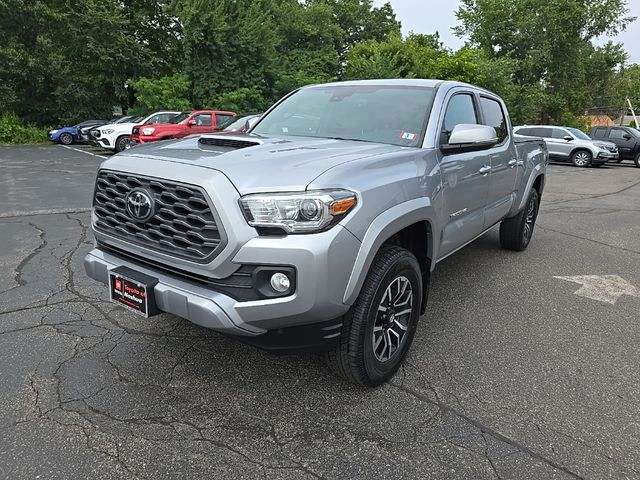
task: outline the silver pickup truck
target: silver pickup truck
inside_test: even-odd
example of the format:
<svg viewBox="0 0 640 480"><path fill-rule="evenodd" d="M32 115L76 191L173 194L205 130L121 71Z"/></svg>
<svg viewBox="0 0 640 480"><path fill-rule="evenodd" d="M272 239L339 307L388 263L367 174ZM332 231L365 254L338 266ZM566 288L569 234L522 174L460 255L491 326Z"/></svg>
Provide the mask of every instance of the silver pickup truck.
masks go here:
<svg viewBox="0 0 640 480"><path fill-rule="evenodd" d="M92 212L92 226L97 244L84 260L87 275L108 285L110 299L145 316L167 311L195 323L273 351L322 350L334 372L355 383L373 386L392 378L409 350L420 316L425 310L430 275L437 263L500 223L501 247L521 252L530 243L544 186L548 155L543 140L530 137L514 138L505 103L491 92L460 82L425 80L371 80L302 87L276 103L246 135L204 136L137 146L106 160L98 170Z"/></svg>

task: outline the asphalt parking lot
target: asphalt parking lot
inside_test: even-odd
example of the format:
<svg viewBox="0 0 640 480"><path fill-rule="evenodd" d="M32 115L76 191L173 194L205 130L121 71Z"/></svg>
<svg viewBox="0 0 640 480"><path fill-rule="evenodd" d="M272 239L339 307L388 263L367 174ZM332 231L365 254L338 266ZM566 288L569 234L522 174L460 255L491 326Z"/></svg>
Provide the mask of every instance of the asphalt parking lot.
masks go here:
<svg viewBox="0 0 640 480"><path fill-rule="evenodd" d="M166 314L145 320L106 300L107 289L85 276L81 258L93 246L88 217L94 178L101 157L57 146L0 148L0 479L246 478L318 479L327 478L487 479L640 478L640 170L628 163L589 170L552 164L534 239L524 254L500 250L496 229L438 265L431 287L429 308L421 323L406 365L390 384L375 390L358 389L331 376L318 356L273 356Z"/></svg>

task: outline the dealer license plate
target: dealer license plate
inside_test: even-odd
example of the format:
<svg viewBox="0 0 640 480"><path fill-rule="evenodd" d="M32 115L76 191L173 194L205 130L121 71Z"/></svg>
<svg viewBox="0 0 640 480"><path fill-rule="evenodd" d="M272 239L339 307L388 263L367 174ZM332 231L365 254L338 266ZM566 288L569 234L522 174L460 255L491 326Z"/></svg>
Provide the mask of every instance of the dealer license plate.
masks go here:
<svg viewBox="0 0 640 480"><path fill-rule="evenodd" d="M127 308L142 316L147 317L158 313L153 292L157 279L125 267L119 267L109 271L109 281L110 299L114 302Z"/></svg>

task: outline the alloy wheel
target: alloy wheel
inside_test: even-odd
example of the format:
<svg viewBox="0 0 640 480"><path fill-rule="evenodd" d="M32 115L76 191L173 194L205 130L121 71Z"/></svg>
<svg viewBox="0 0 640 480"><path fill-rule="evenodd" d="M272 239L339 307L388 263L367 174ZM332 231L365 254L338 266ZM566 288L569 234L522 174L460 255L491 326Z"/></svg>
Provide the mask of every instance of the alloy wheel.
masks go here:
<svg viewBox="0 0 640 480"><path fill-rule="evenodd" d="M536 199L532 197L529 202L525 219L524 232L523 231L525 242L529 240L533 231L536 215Z"/></svg>
<svg viewBox="0 0 640 480"><path fill-rule="evenodd" d="M413 293L410 281L404 276L398 276L388 285L377 309L372 338L373 354L380 363L386 363L402 350L411 319L413 304Z"/></svg>
<svg viewBox="0 0 640 480"><path fill-rule="evenodd" d="M585 152L579 152L575 154L574 159L574 163L578 166L583 167L587 165L589 161L589 155Z"/></svg>

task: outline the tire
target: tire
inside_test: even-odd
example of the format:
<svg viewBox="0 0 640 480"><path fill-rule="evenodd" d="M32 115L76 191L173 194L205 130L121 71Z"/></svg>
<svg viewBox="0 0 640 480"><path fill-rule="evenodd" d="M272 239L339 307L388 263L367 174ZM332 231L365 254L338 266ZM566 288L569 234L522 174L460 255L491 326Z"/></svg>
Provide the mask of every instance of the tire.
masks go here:
<svg viewBox="0 0 640 480"><path fill-rule="evenodd" d="M117 138L115 145L115 149L116 153L118 153L122 151L128 147L129 145L130 136L128 135L122 135Z"/></svg>
<svg viewBox="0 0 640 480"><path fill-rule="evenodd" d="M577 150L572 154L571 159L574 166L586 168L590 165L592 160L592 155L590 151L584 150Z"/></svg>
<svg viewBox="0 0 640 480"><path fill-rule="evenodd" d="M339 376L355 384L371 387L377 386L392 378L402 363L411 345L419 319L423 290L421 271L416 257L406 249L394 246L389 247L383 246L376 256L368 273L359 296L350 310L344 317L340 341L334 349L326 353L326 360L331 370Z"/></svg>
<svg viewBox="0 0 640 480"><path fill-rule="evenodd" d="M73 137L71 134L67 133L64 133L60 135L59 140L61 144L66 145L71 145L73 142Z"/></svg>
<svg viewBox="0 0 640 480"><path fill-rule="evenodd" d="M532 237L539 208L539 196L536 190L532 189L524 208L516 216L503 220L500 225L500 243L503 248L515 251L522 251L526 249Z"/></svg>
<svg viewBox="0 0 640 480"><path fill-rule="evenodd" d="M638 153L635 158L634 161L635 166L638 168L640 168L640 153Z"/></svg>

